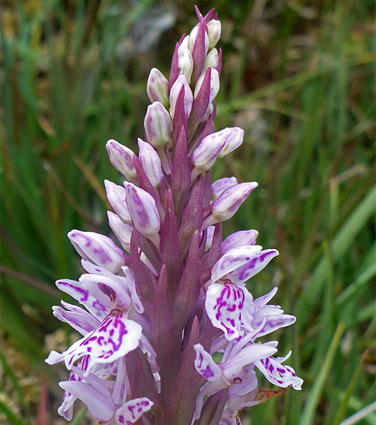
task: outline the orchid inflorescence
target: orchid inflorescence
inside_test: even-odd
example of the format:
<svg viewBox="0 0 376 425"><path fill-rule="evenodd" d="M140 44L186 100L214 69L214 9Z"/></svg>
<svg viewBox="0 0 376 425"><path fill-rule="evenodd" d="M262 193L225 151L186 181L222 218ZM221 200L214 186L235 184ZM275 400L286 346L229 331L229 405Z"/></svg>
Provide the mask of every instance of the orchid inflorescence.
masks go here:
<svg viewBox="0 0 376 425"><path fill-rule="evenodd" d="M106 145L111 164L126 178L122 186L105 180L107 196L113 210L108 212L109 224L122 248L107 237L96 233L73 230L67 235L82 258L82 265L86 272L77 280L58 280L56 285L86 308L64 302L53 308L54 315L84 336L63 353L51 352L47 360L50 365L63 361L70 372L70 379L59 384L65 391L63 402L57 412L68 420L72 420L74 400L80 399L101 424L189 425L240 424L238 410L258 404L281 392L258 388L255 370L259 370L271 383L283 388L301 389L302 381L291 367L282 364L288 357L273 357L277 349L277 341L260 343L257 339L295 322L295 317L284 313L280 306L268 305L278 288L255 300L244 283L265 267L278 252L255 244L258 233L254 230L239 231L222 240L222 222L231 218L258 183L238 183L235 177L223 178L211 183L210 170L217 158L224 157L242 144L244 131L236 127L214 132L214 120L221 67L221 51L215 48L220 37L221 25L213 9L204 18L196 8L199 23L176 44L168 81L158 69L152 69L148 78L147 93L151 102L144 117L145 141L138 139L139 155L114 140L109 140Z"/></svg>

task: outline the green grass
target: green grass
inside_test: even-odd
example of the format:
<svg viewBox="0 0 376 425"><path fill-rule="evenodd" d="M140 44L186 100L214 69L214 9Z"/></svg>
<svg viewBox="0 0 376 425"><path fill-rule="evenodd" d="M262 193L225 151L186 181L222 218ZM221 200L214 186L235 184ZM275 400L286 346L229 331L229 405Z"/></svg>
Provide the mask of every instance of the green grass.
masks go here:
<svg viewBox="0 0 376 425"><path fill-rule="evenodd" d="M216 166L212 177L235 175L239 180L259 182L260 186L225 228L226 233L251 227L260 231L260 245L278 248L280 256L249 285L255 296L278 284L277 302L298 318L295 326L277 333L282 354L293 348L291 363L305 382L302 392L287 391L284 395L250 410L251 424L316 425L335 425L373 402L376 389L372 361L375 351L375 220L376 195L374 166L375 114L374 100L375 44L373 30L375 6L372 1L256 2L243 0L232 3L231 9L226 1L215 2L223 27L223 62L216 128L234 125L246 128L244 146ZM137 138L143 135L142 125L147 103L145 88L149 70L155 66L167 75L174 42L195 23L192 3L165 2L163 6L152 0L129 2L110 0L64 2L31 0L5 3L1 29L2 54L1 89L2 98L1 225L2 241L1 278L1 326L6 347L14 348L26 358L32 374L47 373L53 397L52 413L62 392L57 389L55 372L44 367L44 337L62 326L51 317L51 307L60 299L53 283L59 277L78 277L79 261L65 234L73 228L108 233L103 196L103 179L118 179L107 158L104 144L110 137L135 148ZM1 397L4 413L11 424L25 424L36 415L38 397L28 396L29 389L21 385L21 373L3 352L0 397L8 387L14 393L15 407ZM371 411L359 424L375 424L376 413ZM153 42L147 39L142 28L156 28ZM198 2L202 11L208 10L214 2ZM161 30L152 25L165 23ZM71 334L65 329L67 342Z"/></svg>

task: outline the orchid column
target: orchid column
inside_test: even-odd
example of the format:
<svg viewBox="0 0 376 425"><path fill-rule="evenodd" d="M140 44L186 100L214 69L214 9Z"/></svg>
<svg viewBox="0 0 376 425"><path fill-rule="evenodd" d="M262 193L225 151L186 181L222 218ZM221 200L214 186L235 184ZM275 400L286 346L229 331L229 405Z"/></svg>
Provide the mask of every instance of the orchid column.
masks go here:
<svg viewBox="0 0 376 425"><path fill-rule="evenodd" d="M113 140L108 141L107 148L111 163L125 178L123 185L105 181L108 200L114 210L108 212L109 224L119 243L103 235L75 230L67 234L82 259L82 265L86 272L78 281L60 279L56 285L86 308L62 302L63 307L54 307L54 314L84 336L63 353L52 352L46 362L53 364L63 361L70 372L70 379L59 384L66 392L58 412L68 420L73 418L73 404L77 398L86 404L91 414L103 424L208 425L239 424L238 410L263 402L282 391L258 388L255 369L274 385L300 389L302 382L291 367L282 365L286 358L273 357L278 342L259 339L277 329L294 323L295 317L285 314L279 306L268 304L278 288L255 300L244 284L265 267L279 252L256 245L257 232L253 230L238 231L222 241L221 223L231 218L258 183L238 183L234 176L211 182L210 171L215 161L242 145L243 129L229 128L214 132L214 120L221 67L221 51L215 48L220 36L221 26L213 9L204 18L196 8L199 21L188 36L183 36L174 50L169 80L156 69L151 70L147 85L147 93L151 102L144 119L145 137L138 140L139 150L138 156L128 148Z"/></svg>

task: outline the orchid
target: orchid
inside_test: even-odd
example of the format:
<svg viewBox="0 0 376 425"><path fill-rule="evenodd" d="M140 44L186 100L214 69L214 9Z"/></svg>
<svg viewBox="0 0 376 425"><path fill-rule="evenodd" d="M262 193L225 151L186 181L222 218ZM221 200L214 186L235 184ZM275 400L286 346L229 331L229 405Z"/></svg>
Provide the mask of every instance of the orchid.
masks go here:
<svg viewBox="0 0 376 425"><path fill-rule="evenodd" d="M63 279L56 282L57 287L75 299L81 306L65 303L53 308L53 314L83 336L62 354L52 351L46 361L50 364L63 362L70 373L70 379L59 384L66 393L58 412L68 420L72 420L74 404L77 398L86 404L90 413L104 425L143 423L149 425L171 425L240 424L238 411L264 401L282 391L258 389L256 371L281 388L292 387L298 391L303 383L291 367L282 364L287 358L272 357L277 351L277 341L259 341L263 336L295 322L295 317L284 313L280 306L268 304L278 290L274 289L255 300L245 283L262 270L279 252L256 245L257 230L244 230L234 233L222 241L222 222L231 218L257 186L256 182L238 182L235 177L227 177L211 182L210 171L216 161L238 148L243 143L244 131L237 127L214 131L214 120L221 67L221 50L216 48L222 27L213 9L205 17L196 9L199 23L175 45L169 80L155 67L150 73L146 90L151 102L144 119L145 139L138 139L139 155L112 139L106 145L111 164L122 174L120 184L105 181L106 194L113 211L108 212L109 224L118 242L97 233L74 230L67 235L80 256L85 273L77 280Z"/></svg>

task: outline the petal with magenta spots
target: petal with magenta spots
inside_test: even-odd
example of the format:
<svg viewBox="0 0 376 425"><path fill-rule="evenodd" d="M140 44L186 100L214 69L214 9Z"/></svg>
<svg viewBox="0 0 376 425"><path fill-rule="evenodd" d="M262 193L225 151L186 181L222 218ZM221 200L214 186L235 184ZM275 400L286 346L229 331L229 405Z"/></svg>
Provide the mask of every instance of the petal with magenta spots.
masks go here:
<svg viewBox="0 0 376 425"><path fill-rule="evenodd" d="M78 301L78 302L86 307L90 313L91 313L100 320L106 317L111 307L111 301L108 297L104 297L100 300L91 294L90 291L82 287L81 283L68 279L63 280L56 281L56 286L62 291L68 294Z"/></svg>
<svg viewBox="0 0 376 425"><path fill-rule="evenodd" d="M214 361L209 353L205 351L201 344L194 345L194 349L196 352L196 358L194 364L197 371L202 376L209 381L215 381L221 378L222 374L222 370Z"/></svg>
<svg viewBox="0 0 376 425"><path fill-rule="evenodd" d="M284 388L291 386L297 390L301 390L301 386L303 382L302 378L297 377L293 368L281 364L282 360L273 357L269 357L255 362L255 366L261 371L268 381L275 385Z"/></svg>
<svg viewBox="0 0 376 425"><path fill-rule="evenodd" d="M231 280L235 283L241 284L245 282L258 273L276 256L278 255L278 251L273 249L269 249L271 250L266 250L252 253L248 261L244 264L235 269L231 274Z"/></svg>
<svg viewBox="0 0 376 425"><path fill-rule="evenodd" d="M149 411L154 403L146 397L141 397L143 398L138 398L128 401L115 412L115 417L117 424L122 425L130 425L135 423L145 412Z"/></svg>
<svg viewBox="0 0 376 425"><path fill-rule="evenodd" d="M211 277L212 283L222 278L229 278L231 279L232 273L240 267L247 264L253 257L255 253L261 251L262 247L258 245L243 246L234 248L225 253L216 263L213 267Z"/></svg>
<svg viewBox="0 0 376 425"><path fill-rule="evenodd" d="M241 316L244 303L244 289L226 280L223 284L211 284L207 291L205 305L206 311L213 325L214 326L224 331L227 340L232 340L242 335L243 331L241 327Z"/></svg>
<svg viewBox="0 0 376 425"><path fill-rule="evenodd" d="M121 310L113 310L105 319L97 329L72 345L66 352L62 353L67 368L71 369L75 362L83 356L86 355L90 357L90 361L87 369L84 375L87 375L96 364L107 363L112 363L137 347L142 333L142 327L137 323L131 320L126 319L126 313Z"/></svg>

